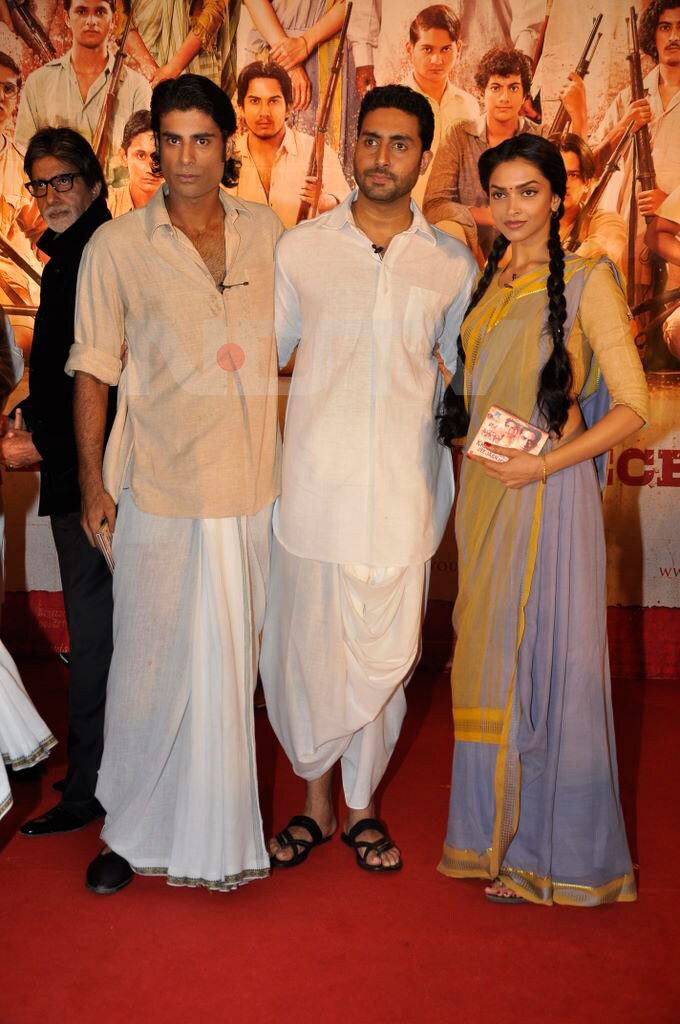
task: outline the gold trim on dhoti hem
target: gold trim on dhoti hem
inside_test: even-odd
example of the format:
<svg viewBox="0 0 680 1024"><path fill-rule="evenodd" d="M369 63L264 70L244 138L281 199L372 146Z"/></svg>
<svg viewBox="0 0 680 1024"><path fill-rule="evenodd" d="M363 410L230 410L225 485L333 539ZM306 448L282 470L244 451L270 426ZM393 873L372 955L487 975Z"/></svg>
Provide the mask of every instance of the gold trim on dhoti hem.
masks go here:
<svg viewBox="0 0 680 1024"><path fill-rule="evenodd" d="M479 854L476 850L453 848L444 844L443 854L437 870L441 873L450 877L463 878L490 878L489 868L490 862L488 849Z"/></svg>
<svg viewBox="0 0 680 1024"><path fill-rule="evenodd" d="M453 712L454 724L454 734L456 742L467 742L493 744L500 744L505 714L505 709L487 708L454 708Z"/></svg>
<svg viewBox="0 0 680 1024"><path fill-rule="evenodd" d="M136 874L150 876L164 876L168 885L172 886L203 887L213 891L231 891L250 881L268 877L271 871L267 868L261 869L248 869L234 875L227 876L219 881L196 878L185 876L176 876L169 874L167 868L159 867L138 867L132 864L131 868Z"/></svg>
<svg viewBox="0 0 680 1024"><path fill-rule="evenodd" d="M558 882L549 877L544 877L503 864L500 874L503 885L530 902L547 906L555 904L567 906L590 907L616 902L631 902L637 900L637 889L633 872L627 873L598 886L589 886L567 882Z"/></svg>
<svg viewBox="0 0 680 1024"><path fill-rule="evenodd" d="M49 752L58 742L56 738L50 734L35 747L33 751L26 755L14 759L7 753L1 753L0 756L5 764L17 770L30 767L38 763L46 758Z"/></svg>

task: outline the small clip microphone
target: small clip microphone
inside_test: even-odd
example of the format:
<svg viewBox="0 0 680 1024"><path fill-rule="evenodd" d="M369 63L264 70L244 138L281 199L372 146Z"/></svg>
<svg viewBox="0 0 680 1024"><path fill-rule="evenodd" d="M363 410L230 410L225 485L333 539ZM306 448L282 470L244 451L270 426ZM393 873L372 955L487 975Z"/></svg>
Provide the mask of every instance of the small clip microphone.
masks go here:
<svg viewBox="0 0 680 1024"><path fill-rule="evenodd" d="M372 251L382 259L385 252L385 247L372 243Z"/></svg>
<svg viewBox="0 0 680 1024"><path fill-rule="evenodd" d="M249 280L239 282L235 282L231 284L227 284L223 282L216 286L222 295L226 290L237 287L245 286L249 285Z"/></svg>

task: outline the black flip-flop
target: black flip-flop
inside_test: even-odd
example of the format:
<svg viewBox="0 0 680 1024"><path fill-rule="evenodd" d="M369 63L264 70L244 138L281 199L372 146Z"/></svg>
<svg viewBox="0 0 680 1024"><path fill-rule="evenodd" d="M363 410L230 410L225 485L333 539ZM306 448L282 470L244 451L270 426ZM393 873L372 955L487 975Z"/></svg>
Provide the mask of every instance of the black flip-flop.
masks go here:
<svg viewBox="0 0 680 1024"><path fill-rule="evenodd" d="M517 894L513 893L507 896L499 895L485 892L486 899L492 902L503 904L503 903L513 905L526 903L529 901ZM503 886L504 888L508 888L500 877L499 875L491 884L493 886Z"/></svg>
<svg viewBox="0 0 680 1024"><path fill-rule="evenodd" d="M396 863L390 866L384 866L380 860L377 864L369 864L366 859L370 852L381 854L396 846L391 838L385 825L377 819L366 818L359 821L352 827L348 833L342 832L342 842L354 849L357 863L363 870L374 872L394 872L403 868L401 859ZM372 842L357 839L358 835L367 830L373 830L382 833L383 838Z"/></svg>
<svg viewBox="0 0 680 1024"><path fill-rule="evenodd" d="M279 845L279 851L289 847L293 849L293 856L287 860L281 860L274 854L270 854L270 864L272 868L276 867L287 868L298 866L304 862L313 848L329 841L333 835L324 837L316 821L305 815L296 815L290 819L287 826L274 837ZM310 840L294 837L290 831L290 827L301 827L309 831Z"/></svg>

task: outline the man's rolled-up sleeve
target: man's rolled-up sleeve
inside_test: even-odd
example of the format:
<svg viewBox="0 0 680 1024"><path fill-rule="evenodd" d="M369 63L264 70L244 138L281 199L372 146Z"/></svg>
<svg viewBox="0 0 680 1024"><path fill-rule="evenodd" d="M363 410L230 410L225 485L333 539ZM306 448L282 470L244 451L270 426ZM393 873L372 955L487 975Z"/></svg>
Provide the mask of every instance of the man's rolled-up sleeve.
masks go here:
<svg viewBox="0 0 680 1024"><path fill-rule="evenodd" d="M124 339L124 308L116 269L107 241L103 241L99 231L85 248L78 275L74 332L74 343L71 347L65 369L67 375L72 376L78 371L88 373L103 383L113 386L117 385L122 368L121 349Z"/></svg>

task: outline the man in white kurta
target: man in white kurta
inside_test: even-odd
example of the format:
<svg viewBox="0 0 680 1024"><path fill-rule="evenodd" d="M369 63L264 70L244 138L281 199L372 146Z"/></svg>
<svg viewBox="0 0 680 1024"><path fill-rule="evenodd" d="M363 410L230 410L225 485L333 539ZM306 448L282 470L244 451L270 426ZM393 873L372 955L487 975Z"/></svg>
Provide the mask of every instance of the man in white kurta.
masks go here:
<svg viewBox="0 0 680 1024"><path fill-rule="evenodd" d="M236 120L227 96L207 78L187 74L155 87L151 119L159 141L160 166L166 182L147 205L113 221L93 237L81 263L75 334L66 372L76 373L75 411L83 501L83 525L92 543L104 522L114 529L114 650L108 684L104 750L96 794L107 811L103 834L108 846L88 868L87 886L98 893L116 892L137 873L165 875L170 884L229 889L269 873L258 804L253 727L253 696L268 563L271 507L278 490L277 379L273 324L273 252L283 228L270 209L229 197L219 186ZM99 420L102 392L119 385L119 406L102 473ZM121 377L121 343L127 342L127 364ZM120 495L117 516L112 499Z"/></svg>
<svg viewBox="0 0 680 1024"><path fill-rule="evenodd" d="M431 558L438 546L452 506L453 480L450 453L437 444L435 422L441 388L437 371L437 348L450 369L456 362L456 341L474 275L474 261L464 245L427 224L409 193L429 161L434 120L427 99L399 85L372 90L363 100L354 169L358 187L339 207L286 233L277 248L276 327L280 366L297 350L286 419L281 497L275 508L271 578L260 668L271 722L297 774L308 781L305 816L295 818L270 846L273 864L298 863L336 827L329 793L332 768L340 760L348 813L343 836L369 870L394 870L400 866L399 852L373 815L373 796L395 746L405 711L404 687L417 664Z"/></svg>

